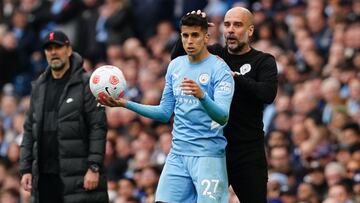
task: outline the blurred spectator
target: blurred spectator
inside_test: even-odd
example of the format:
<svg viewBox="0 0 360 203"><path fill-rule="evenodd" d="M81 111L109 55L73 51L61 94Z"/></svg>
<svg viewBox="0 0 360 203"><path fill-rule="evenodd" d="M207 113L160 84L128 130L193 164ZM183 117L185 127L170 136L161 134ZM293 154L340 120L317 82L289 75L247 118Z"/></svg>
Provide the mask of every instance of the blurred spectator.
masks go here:
<svg viewBox="0 0 360 203"><path fill-rule="evenodd" d="M267 140L266 139L267 146L270 150L271 149L275 147L285 147L290 149L288 137L287 139L286 134L281 131L272 131L272 133L271 131L267 137L266 136Z"/></svg>
<svg viewBox="0 0 360 203"><path fill-rule="evenodd" d="M129 178L122 178L124 179L120 179L117 184L118 184L118 188L117 192L119 197L123 197L123 198L127 199L136 195L137 191L136 190L137 187L135 181L133 179Z"/></svg>
<svg viewBox="0 0 360 203"><path fill-rule="evenodd" d="M358 171L360 171L360 162L359 162L355 160L351 159L347 162L346 166L347 176L348 179L352 180L355 176Z"/></svg>
<svg viewBox="0 0 360 203"><path fill-rule="evenodd" d="M327 193L327 189L328 189L324 173L324 170L322 166L317 162L315 161L311 163L307 172L307 174L304 178L304 182L311 184L319 198L322 199L324 198Z"/></svg>
<svg viewBox="0 0 360 203"><path fill-rule="evenodd" d="M360 198L360 171L358 170L354 175L352 181L353 181L353 185L352 187L354 194L354 200L355 202L359 202Z"/></svg>
<svg viewBox="0 0 360 203"><path fill-rule="evenodd" d="M6 141L5 136L5 130L2 125L2 123L0 123L0 156L2 157L6 157L8 148L9 147L9 143Z"/></svg>
<svg viewBox="0 0 360 203"><path fill-rule="evenodd" d="M326 165L324 173L327 181L327 185L330 187L339 183L344 179L346 178L346 170L344 167L344 166L337 162L332 162L327 165Z"/></svg>
<svg viewBox="0 0 360 203"><path fill-rule="evenodd" d="M323 8L319 7L320 8L308 8L309 10L306 14L306 18L310 33L312 38L315 42L316 43L316 47L322 54L326 56L331 42L331 33L329 29L326 25L327 20L325 15L324 12ZM310 1L313 2L322 2L320 1Z"/></svg>
<svg viewBox="0 0 360 203"><path fill-rule="evenodd" d="M297 192L297 199L299 202L316 203L320 203L320 200L317 193L316 192L314 188L310 183L306 183L304 182L299 185Z"/></svg>
<svg viewBox="0 0 360 203"><path fill-rule="evenodd" d="M84 8L79 18L79 22L77 32L77 46L79 53L83 55L85 58L89 59L92 64L95 64L106 60L106 42L107 34L105 28L105 23L106 17L104 16L106 13L104 8L106 4L102 5L102 0L83 0Z"/></svg>
<svg viewBox="0 0 360 203"><path fill-rule="evenodd" d="M123 178L127 169L128 165L127 161L128 161L129 157L128 156L130 155L123 155L119 154L116 150L118 147L119 140L123 139L123 137L119 136L116 139L116 144L108 140L106 144L106 156L105 158L106 172L108 180L109 181L116 183L119 179ZM123 151L125 151L126 150L125 146Z"/></svg>
<svg viewBox="0 0 360 203"><path fill-rule="evenodd" d="M270 148L269 155L269 167L271 171L277 172L285 174L289 174L292 169L292 165L290 159L288 148L285 146L276 146L272 148Z"/></svg>
<svg viewBox="0 0 360 203"><path fill-rule="evenodd" d="M155 151L157 152L153 154L154 160L157 165L163 165L165 162L167 155L170 153L172 141L172 134L169 132L164 132L159 135L159 142L158 151Z"/></svg>
<svg viewBox="0 0 360 203"><path fill-rule="evenodd" d="M7 160L1 157L0 160L0 187L2 188L7 177L8 173L8 169L9 165L7 161L5 161Z"/></svg>
<svg viewBox="0 0 360 203"><path fill-rule="evenodd" d="M340 85L339 81L333 78L329 78L325 80L324 80L322 84L321 89L324 99L326 102L326 104L323 111L322 118L323 123L327 124L330 122L331 118L333 115L334 108L336 108L336 106L344 104L340 96Z"/></svg>
<svg viewBox="0 0 360 203"><path fill-rule="evenodd" d="M357 143L351 146L350 147L349 151L350 151L352 159L355 159L356 161L360 161L360 143Z"/></svg>
<svg viewBox="0 0 360 203"><path fill-rule="evenodd" d="M18 167L18 165L20 157L20 148L18 144L14 142L13 142L9 144L9 147L7 152L8 156L8 159L11 165L15 167Z"/></svg>
<svg viewBox="0 0 360 203"><path fill-rule="evenodd" d="M133 26L132 28L133 22L133 17L131 5L129 0L107 0L105 6L104 11L100 9L100 12L105 12L105 14L100 13L105 17L105 27L107 34L107 45L116 44L121 44L128 38L134 36Z"/></svg>
<svg viewBox="0 0 360 203"><path fill-rule="evenodd" d="M3 23L3 22L8 23L8 21L10 21L11 16L13 12L16 8L16 2L11 0L5 0L1 2L0 7L1 5L0 18L0 22Z"/></svg>
<svg viewBox="0 0 360 203"><path fill-rule="evenodd" d="M291 98L287 95L278 95L275 100L275 103L267 106L264 111L264 116L263 118L265 135L267 135L267 133L275 126L271 126L272 123L275 115L276 115L277 112L290 111L291 109Z"/></svg>
<svg viewBox="0 0 360 203"><path fill-rule="evenodd" d="M155 195L154 195L156 190L157 184L159 180L160 176L160 170L155 166L147 166L142 169L140 181L138 186L141 188L144 193L144 202L154 202L155 200Z"/></svg>
<svg viewBox="0 0 360 203"><path fill-rule="evenodd" d="M34 29L33 27L28 24L27 17L28 17L26 12L22 10L15 10L12 17L11 30L15 35L17 42L18 42L17 47L19 55L19 59L21 60L22 64L22 69L23 71L31 74L32 68L33 67L27 67L26 65L31 63L32 52L39 51L39 42Z"/></svg>
<svg viewBox="0 0 360 203"><path fill-rule="evenodd" d="M39 36L37 37L38 41L42 37L44 36L47 31L46 29L48 29L47 25L51 19L51 9L52 3L51 1L35 0L20 0L20 3L19 8L27 13L28 17L29 26L33 28L35 33L38 33ZM39 43L37 48L41 48Z"/></svg>
<svg viewBox="0 0 360 203"><path fill-rule="evenodd" d="M309 116L315 120L317 123L318 121L316 120L320 120L320 113L317 108L317 101L315 95L312 95L307 92L304 91L306 90L300 90L296 92L292 98L292 109L296 115L298 118L299 116L300 121L304 121L307 116Z"/></svg>
<svg viewBox="0 0 360 203"><path fill-rule="evenodd" d="M0 89L2 89L3 85L9 82L12 82L16 74L22 72L22 68L25 66L22 63L20 54L17 49L18 43L16 39L15 35L13 32L7 31L2 38L0 45L0 68L1 72L0 77Z"/></svg>
<svg viewBox="0 0 360 203"><path fill-rule="evenodd" d="M358 124L354 123L348 123L343 126L339 140L340 144L344 145L349 147L355 144L360 143L360 128Z"/></svg>
<svg viewBox="0 0 360 203"><path fill-rule="evenodd" d="M6 189L0 192L0 202L5 203L18 203L20 200L20 195L17 189L11 188L7 189Z"/></svg>
<svg viewBox="0 0 360 203"><path fill-rule="evenodd" d="M84 8L83 4L81 0L54 0L51 6L50 11L51 11L50 16L50 21L47 25L48 29L53 30L60 30L64 32L68 37L70 42L71 42L73 47L75 48L78 46L78 42L76 36L76 32L79 20L79 15L80 17L81 12ZM44 34L43 36L40 37L44 37Z"/></svg>
<svg viewBox="0 0 360 203"><path fill-rule="evenodd" d="M21 141L23 137L23 131L24 133L23 127L25 119L25 115L24 112L20 112L16 114L13 119L13 123L12 129L8 136L7 137L8 140L14 142L19 145L20 145Z"/></svg>
<svg viewBox="0 0 360 203"><path fill-rule="evenodd" d="M351 195L349 186L346 185L342 183L337 183L337 184L330 186L329 191L328 197L333 198L339 203L353 203L353 201L351 199Z"/></svg>
<svg viewBox="0 0 360 203"><path fill-rule="evenodd" d="M7 174L7 176L5 180L3 185L3 189L17 189L15 190L19 191L21 186L20 183L20 175L19 171L18 171L16 166L10 168Z"/></svg>
<svg viewBox="0 0 360 203"><path fill-rule="evenodd" d="M279 130L288 135L290 131L292 123L291 116L292 118L292 113L289 111L281 111L283 112L278 112L274 117L273 122L272 126L273 125L274 130Z"/></svg>
<svg viewBox="0 0 360 203"><path fill-rule="evenodd" d="M3 95L0 99L0 119L2 120L2 124L5 131L5 135L12 129L13 121L13 119L16 114L18 102L16 97L13 95Z"/></svg>
<svg viewBox="0 0 360 203"><path fill-rule="evenodd" d="M349 88L349 98L347 101L347 111L349 112L350 116L353 116L360 112L360 79L358 78L354 78L350 80L348 84Z"/></svg>
<svg viewBox="0 0 360 203"><path fill-rule="evenodd" d="M134 14L135 19L135 23L136 35L142 42L147 42L148 38L155 34L156 26L158 23L164 20L168 20L171 22L173 21L174 13L174 0L132 0L132 6Z"/></svg>
<svg viewBox="0 0 360 203"><path fill-rule="evenodd" d="M161 23L160 21L156 28L156 34L149 38L147 42L147 46L151 48L154 57L156 58L160 58L162 54L172 48L175 44L175 43L178 39L178 34L175 30L173 24L169 21L162 21Z"/></svg>
<svg viewBox="0 0 360 203"><path fill-rule="evenodd" d="M194 10L199 10L197 9L203 10L206 6L208 2L208 0L199 0L195 1L191 0L175 0L174 3L174 14L176 27L178 28L179 26L180 21L181 17L185 15L185 14Z"/></svg>
<svg viewBox="0 0 360 203"><path fill-rule="evenodd" d="M280 198L280 194L281 190L288 188L288 180L286 175L281 173L275 172L271 172L269 175L269 177L267 185L267 196L270 202L281 202Z"/></svg>

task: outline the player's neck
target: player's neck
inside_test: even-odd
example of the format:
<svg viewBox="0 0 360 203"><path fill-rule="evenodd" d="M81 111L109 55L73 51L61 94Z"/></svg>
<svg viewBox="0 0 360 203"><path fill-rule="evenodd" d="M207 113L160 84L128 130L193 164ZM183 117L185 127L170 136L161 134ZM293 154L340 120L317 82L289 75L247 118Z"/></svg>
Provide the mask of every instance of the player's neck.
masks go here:
<svg viewBox="0 0 360 203"><path fill-rule="evenodd" d="M202 52L197 55L189 56L188 57L190 61L190 62L194 63L199 62L208 57L210 54L207 49L204 49Z"/></svg>

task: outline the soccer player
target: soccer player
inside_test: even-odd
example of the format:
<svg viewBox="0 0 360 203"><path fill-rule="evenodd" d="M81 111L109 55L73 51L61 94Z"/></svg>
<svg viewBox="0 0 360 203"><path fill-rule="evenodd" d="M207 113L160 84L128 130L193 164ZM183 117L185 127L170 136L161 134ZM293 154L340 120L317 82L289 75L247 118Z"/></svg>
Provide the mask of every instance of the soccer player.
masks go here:
<svg viewBox="0 0 360 203"><path fill-rule="evenodd" d="M178 57L170 62L166 75L166 80L160 104L156 106L138 104L124 99L115 100L106 95L99 96L98 101L104 105L125 107L147 117L161 121L167 122L174 112L172 149L168 156L160 178L156 193L156 202L215 202L228 203L228 185L226 168L225 147L227 142L223 134L223 129L228 120L230 106L233 94L234 81L229 68L223 60L209 53L207 49L207 44L209 39L207 19L195 14L187 14L181 20L181 39L187 55Z"/></svg>
<svg viewBox="0 0 360 203"><path fill-rule="evenodd" d="M241 7L234 7L227 11L224 18L224 35L226 46L224 47L219 44L208 46L210 53L220 56L230 67L234 76L235 84L235 91L231 106L228 125L224 128L224 134L229 142L226 148L227 167L229 178L229 182L241 203L266 203L268 171L264 145L263 118L263 110L265 105L272 103L275 98L277 90L277 68L275 60L272 55L256 50L250 45L254 30L253 19L253 14L245 8ZM184 54L180 42L172 53L172 58ZM204 17L204 13L194 11L190 12Z"/></svg>

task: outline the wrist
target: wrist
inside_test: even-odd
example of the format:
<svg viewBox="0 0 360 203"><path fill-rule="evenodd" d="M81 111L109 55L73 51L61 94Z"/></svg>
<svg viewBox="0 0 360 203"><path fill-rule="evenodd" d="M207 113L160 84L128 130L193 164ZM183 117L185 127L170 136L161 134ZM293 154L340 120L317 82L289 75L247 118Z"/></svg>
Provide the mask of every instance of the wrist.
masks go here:
<svg viewBox="0 0 360 203"><path fill-rule="evenodd" d="M100 169L100 166L97 164L94 163L88 166L90 167L88 169L94 173L99 173Z"/></svg>
<svg viewBox="0 0 360 203"><path fill-rule="evenodd" d="M128 100L124 99L122 99L122 101L120 105L122 105L120 106L126 108L128 103Z"/></svg>
<svg viewBox="0 0 360 203"><path fill-rule="evenodd" d="M19 171L21 175L22 176L26 174L31 174L32 172L32 170L30 169L23 169Z"/></svg>
<svg viewBox="0 0 360 203"><path fill-rule="evenodd" d="M203 101L206 97L206 93L202 93L202 94L199 98L200 101Z"/></svg>

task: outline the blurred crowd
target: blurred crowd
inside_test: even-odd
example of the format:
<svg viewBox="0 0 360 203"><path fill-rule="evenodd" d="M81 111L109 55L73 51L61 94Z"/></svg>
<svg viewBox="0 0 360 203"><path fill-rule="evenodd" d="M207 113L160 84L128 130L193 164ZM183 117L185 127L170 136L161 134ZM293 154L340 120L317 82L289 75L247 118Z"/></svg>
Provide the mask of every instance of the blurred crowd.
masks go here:
<svg viewBox="0 0 360 203"><path fill-rule="evenodd" d="M1 0L0 5L0 203L28 203L29 194L20 188L20 175L18 171L19 148L22 138L25 114L29 106L29 95L31 91L31 81L44 71L47 64L41 49L41 39L48 31L56 29L64 31L69 37L74 50L83 55L86 71L90 72L101 65L110 64L120 67L127 80L126 98L146 104L158 104L164 84L164 78L172 47L179 37L179 18L191 10L203 9L214 24L210 29L211 44L218 43L223 44L222 22L225 12L233 6L244 6L254 13L255 34L252 46L259 50L275 55L279 74L279 86L277 98L273 104L267 106L264 112L264 127L269 168L268 199L270 203L360 203L360 13L360 0L261 0L257 1L241 0ZM171 146L171 125L159 123L122 108L107 108L108 129L105 162L108 184L109 196L112 203L137 203L152 202L162 166ZM240 202L231 191L230 203Z"/></svg>

